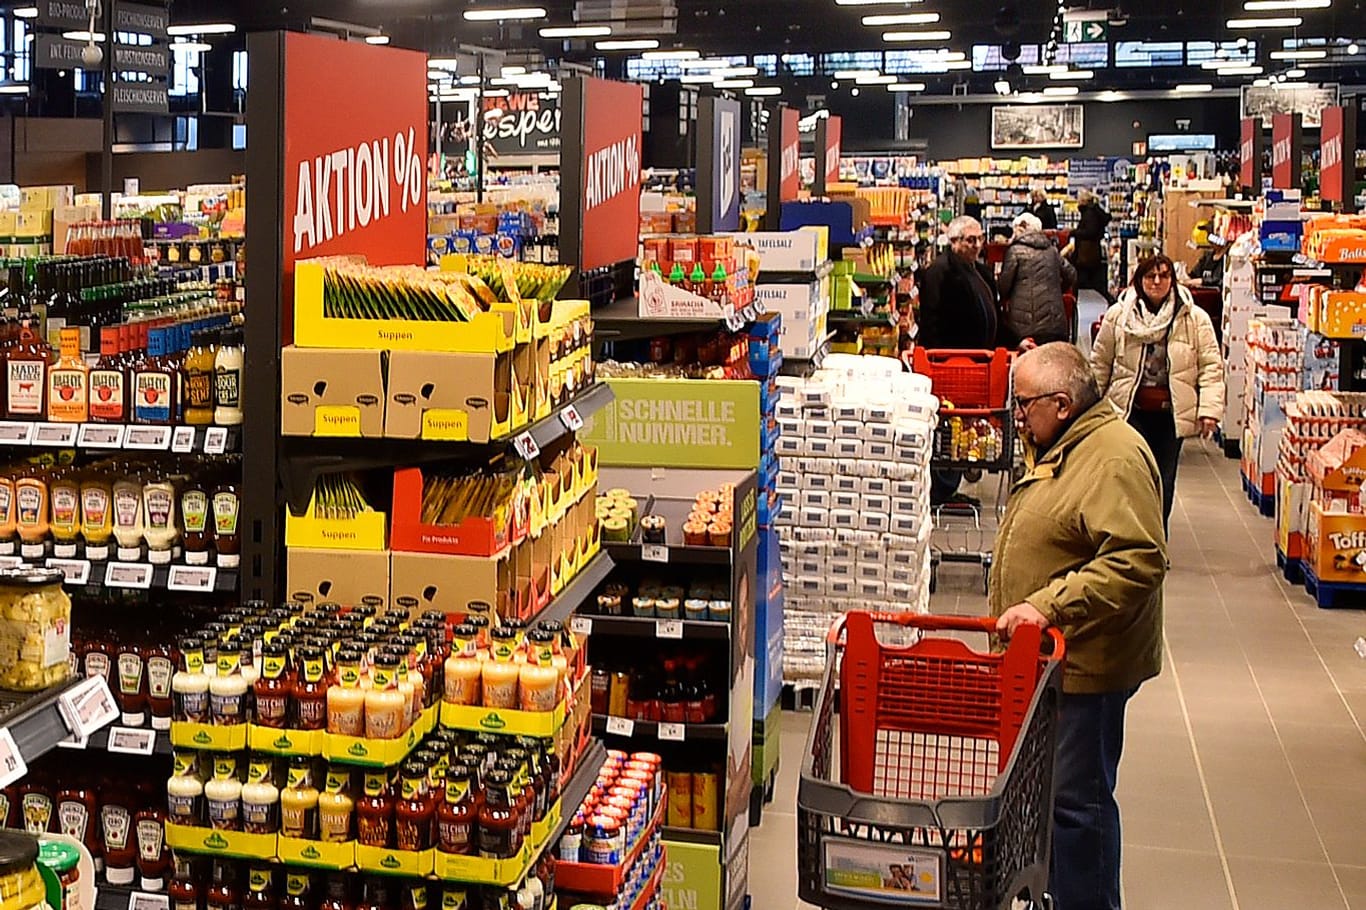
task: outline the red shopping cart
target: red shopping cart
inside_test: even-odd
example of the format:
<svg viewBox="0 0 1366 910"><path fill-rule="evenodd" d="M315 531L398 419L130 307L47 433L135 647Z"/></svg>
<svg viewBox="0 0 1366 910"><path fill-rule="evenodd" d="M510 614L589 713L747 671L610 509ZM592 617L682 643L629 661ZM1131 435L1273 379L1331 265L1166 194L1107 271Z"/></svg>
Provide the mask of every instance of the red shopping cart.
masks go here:
<svg viewBox="0 0 1366 910"><path fill-rule="evenodd" d="M890 907L935 907L956 910L1003 910L1019 899L1041 908L1047 882L1053 795L1053 753L1065 647L1059 632L1023 626L1002 653L976 651L957 638L925 634L937 632L992 634L995 621L984 618L850 612L832 634L832 647L809 738L798 791L799 897L827 910L869 910ZM910 632L912 643L890 643L886 639Z"/></svg>

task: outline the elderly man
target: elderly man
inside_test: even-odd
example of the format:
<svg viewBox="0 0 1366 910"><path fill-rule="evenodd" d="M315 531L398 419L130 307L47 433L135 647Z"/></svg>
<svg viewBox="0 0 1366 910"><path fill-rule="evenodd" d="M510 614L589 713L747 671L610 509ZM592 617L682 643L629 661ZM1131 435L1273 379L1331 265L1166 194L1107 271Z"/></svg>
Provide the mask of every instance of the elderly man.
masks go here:
<svg viewBox="0 0 1366 910"><path fill-rule="evenodd" d="M1006 639L1022 625L1056 626L1064 633L1067 649L1057 746L1051 887L1057 910L1120 910L1120 818L1114 792L1123 742L1125 706L1143 682L1160 673L1162 660L1162 584L1165 576L1166 550L1159 469L1143 440L1101 396L1089 365L1075 346L1060 342L1044 345L1018 358L1014 373L1014 416L1026 448L1026 473L1013 489L996 541L989 600L999 634Z"/></svg>
<svg viewBox="0 0 1366 910"><path fill-rule="evenodd" d="M998 320L997 294L992 271L979 260L984 240L983 227L974 217L960 216L949 223L946 233L950 246L924 272L920 279L919 328L917 344L929 349L979 349L994 348L997 342Z"/></svg>
<svg viewBox="0 0 1366 910"><path fill-rule="evenodd" d="M1042 230L1056 230L1058 226L1056 210L1049 200L1045 191L1036 187L1031 191L1031 203L1028 212L1040 220Z"/></svg>

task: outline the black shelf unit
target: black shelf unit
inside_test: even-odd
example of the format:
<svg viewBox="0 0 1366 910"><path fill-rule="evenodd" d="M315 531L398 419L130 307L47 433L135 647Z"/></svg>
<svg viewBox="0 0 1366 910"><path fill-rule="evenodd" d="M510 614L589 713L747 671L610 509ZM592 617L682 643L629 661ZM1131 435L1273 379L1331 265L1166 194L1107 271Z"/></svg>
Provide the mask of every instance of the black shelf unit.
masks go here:
<svg viewBox="0 0 1366 910"><path fill-rule="evenodd" d="M594 734L601 736L615 736L633 741L639 739L660 740L659 729L662 724L651 721L632 720L633 730L630 735L613 733L608 730L609 717L594 713L592 720ZM725 742L729 734L728 724L723 723L703 724L685 724L680 725L684 732L684 739L679 741Z"/></svg>
<svg viewBox="0 0 1366 910"><path fill-rule="evenodd" d="M59 705L62 696L69 690L84 682L84 679L72 679L65 683L33 693L28 693L0 690L0 727L9 731L25 763L30 763L56 748L57 744L69 738L72 732Z"/></svg>
<svg viewBox="0 0 1366 910"><path fill-rule="evenodd" d="M591 632L624 637L634 637L655 639L668 637L660 632L661 624L673 622L681 632L681 640L722 640L730 638L730 623L717 621L683 620L670 621L647 617L625 616L608 616L584 614L580 620L591 623Z"/></svg>
<svg viewBox="0 0 1366 910"><path fill-rule="evenodd" d="M551 602L547 606L527 620L527 626L533 626L542 621L558 621L565 624L573 613L589 599L616 566L608 553L600 552L584 568L580 570Z"/></svg>
<svg viewBox="0 0 1366 910"><path fill-rule="evenodd" d="M732 556L730 548L677 545L665 545L668 557L661 559L647 559L646 554L654 545L644 544L638 539L630 543L604 542L603 549L611 555L614 561L619 563L636 562L663 562L699 565L730 565Z"/></svg>
<svg viewBox="0 0 1366 910"><path fill-rule="evenodd" d="M172 452L184 454L232 454L241 451L242 434L239 427L197 426L184 425L172 427L131 424L74 423L68 424L39 421L20 421L0 420L0 450L41 449L76 449L93 452ZM209 452L211 438L214 451Z"/></svg>

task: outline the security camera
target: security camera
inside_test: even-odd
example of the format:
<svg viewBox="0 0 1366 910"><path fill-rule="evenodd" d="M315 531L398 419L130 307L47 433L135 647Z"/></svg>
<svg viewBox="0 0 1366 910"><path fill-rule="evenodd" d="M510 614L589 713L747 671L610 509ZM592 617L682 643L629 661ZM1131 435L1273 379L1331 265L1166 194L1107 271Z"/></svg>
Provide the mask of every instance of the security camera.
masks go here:
<svg viewBox="0 0 1366 910"><path fill-rule="evenodd" d="M94 44L88 44L81 49L81 58L84 68L89 69L94 69L99 67L103 61L103 52L101 48Z"/></svg>

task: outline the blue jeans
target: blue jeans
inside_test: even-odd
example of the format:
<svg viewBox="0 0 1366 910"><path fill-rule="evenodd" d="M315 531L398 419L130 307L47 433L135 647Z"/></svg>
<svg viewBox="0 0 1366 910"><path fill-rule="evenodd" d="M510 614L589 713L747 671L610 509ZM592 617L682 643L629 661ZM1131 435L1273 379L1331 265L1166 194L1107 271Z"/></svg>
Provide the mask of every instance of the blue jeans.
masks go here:
<svg viewBox="0 0 1366 910"><path fill-rule="evenodd" d="M1055 769L1056 788L1050 885L1055 910L1120 910L1120 874L1121 838L1119 810L1114 794L1122 749L1126 706L1136 689L1116 693L1075 695L1064 694L1061 698Z"/></svg>

